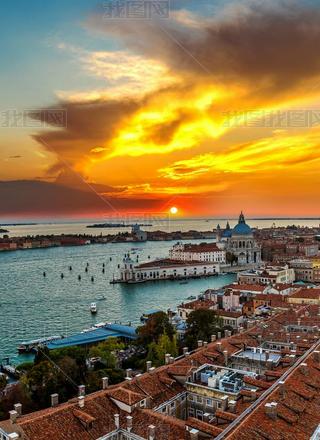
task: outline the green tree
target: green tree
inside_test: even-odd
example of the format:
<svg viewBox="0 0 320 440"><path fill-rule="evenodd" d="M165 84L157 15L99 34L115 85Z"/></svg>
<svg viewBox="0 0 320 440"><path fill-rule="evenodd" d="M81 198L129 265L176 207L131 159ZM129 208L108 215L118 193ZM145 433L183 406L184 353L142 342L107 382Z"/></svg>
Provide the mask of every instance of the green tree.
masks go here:
<svg viewBox="0 0 320 440"><path fill-rule="evenodd" d="M222 319L217 315L215 311L208 309L200 309L194 311L189 314L187 321L187 330L185 336L185 344L190 348L195 348L197 345L197 341L200 340L209 341L212 334L217 334L217 332L221 330L223 325Z"/></svg>
<svg viewBox="0 0 320 440"><path fill-rule="evenodd" d="M117 365L117 360L116 353L121 350L126 346L122 343L121 343L115 338L111 338L107 340L102 342L97 345L92 347L89 352L89 357L95 357L100 358L102 362L106 368L115 368Z"/></svg>
<svg viewBox="0 0 320 440"><path fill-rule="evenodd" d="M7 379L5 375L4 374L0 374L0 394L3 391L7 384Z"/></svg>
<svg viewBox="0 0 320 440"><path fill-rule="evenodd" d="M137 332L139 336L138 342L142 345L147 346L153 342L158 343L159 339L163 334L167 334L170 339L172 340L174 333L174 329L172 325L169 321L168 315L164 312L157 312L151 316L143 326L138 327Z"/></svg>

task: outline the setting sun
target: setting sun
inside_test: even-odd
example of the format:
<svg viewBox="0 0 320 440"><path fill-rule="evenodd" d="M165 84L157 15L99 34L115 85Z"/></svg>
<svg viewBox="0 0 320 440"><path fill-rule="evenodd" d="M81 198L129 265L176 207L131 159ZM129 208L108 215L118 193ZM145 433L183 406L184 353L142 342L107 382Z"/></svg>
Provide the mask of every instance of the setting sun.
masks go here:
<svg viewBox="0 0 320 440"><path fill-rule="evenodd" d="M174 215L178 213L178 208L176 207L171 207L170 209L170 213Z"/></svg>

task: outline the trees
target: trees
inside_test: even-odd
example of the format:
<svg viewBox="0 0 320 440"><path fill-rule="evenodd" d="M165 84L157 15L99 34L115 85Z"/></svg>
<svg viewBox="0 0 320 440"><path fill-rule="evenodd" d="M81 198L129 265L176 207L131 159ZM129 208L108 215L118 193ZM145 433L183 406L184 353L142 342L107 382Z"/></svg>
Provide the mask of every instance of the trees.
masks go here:
<svg viewBox="0 0 320 440"><path fill-rule="evenodd" d="M208 309L201 309L193 311L189 315L187 321L187 330L185 336L185 344L190 348L195 348L197 345L197 341L200 340L209 341L212 334L217 334L218 331L220 331L223 325L222 319L212 310Z"/></svg>
<svg viewBox="0 0 320 440"><path fill-rule="evenodd" d="M233 253L229 251L227 251L226 256L226 262L232 266L233 266L234 263L237 263L238 259L236 255Z"/></svg>
<svg viewBox="0 0 320 440"><path fill-rule="evenodd" d="M138 327L137 332L139 337L137 342L146 346L153 342L158 343L159 339L161 335L165 334L172 340L174 333L174 329L172 325L169 321L168 315L164 312L157 312L151 316L143 326Z"/></svg>
<svg viewBox="0 0 320 440"><path fill-rule="evenodd" d="M92 347L89 352L89 357L91 358L93 357L100 358L102 364L107 368L115 368L117 365L117 358L115 353L120 350L122 350L125 346L124 344L119 342L116 338L111 338L107 340L102 342L97 345Z"/></svg>

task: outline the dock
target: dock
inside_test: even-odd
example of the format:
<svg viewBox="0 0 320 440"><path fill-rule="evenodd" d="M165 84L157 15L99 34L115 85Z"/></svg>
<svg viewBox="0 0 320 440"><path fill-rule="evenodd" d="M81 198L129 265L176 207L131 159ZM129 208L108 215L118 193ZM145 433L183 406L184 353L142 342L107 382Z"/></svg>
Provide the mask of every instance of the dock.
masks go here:
<svg viewBox="0 0 320 440"><path fill-rule="evenodd" d="M0 371L5 374L11 378L15 379L19 379L21 374L15 367L14 365L10 364L10 362L9 358L4 358L6 359L3 359L0 365Z"/></svg>
<svg viewBox="0 0 320 440"><path fill-rule="evenodd" d="M93 328L86 331L75 334L68 337L63 338L55 340L50 342L47 346L49 350L58 349L74 346L92 345L93 344L104 341L110 338L121 338L125 340L133 340L137 338L136 329L132 326L113 323L108 323L103 326L98 328Z"/></svg>

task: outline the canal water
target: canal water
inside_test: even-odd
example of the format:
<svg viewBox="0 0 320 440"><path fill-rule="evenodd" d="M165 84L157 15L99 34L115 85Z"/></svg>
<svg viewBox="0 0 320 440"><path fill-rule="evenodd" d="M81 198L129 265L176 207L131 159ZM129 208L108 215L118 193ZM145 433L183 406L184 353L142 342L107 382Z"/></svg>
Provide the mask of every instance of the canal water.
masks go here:
<svg viewBox="0 0 320 440"><path fill-rule="evenodd" d="M175 309L177 305L191 295L197 295L208 288L215 288L230 283L235 279L235 275L224 275L203 279L189 280L188 284L181 284L177 281L163 281L132 285L113 285L108 282L117 274L117 266L122 263L123 255L134 247L139 249L133 257L139 256L139 262L166 256L173 242L148 242L144 243L97 244L79 247L71 247L44 249L39 249L0 253L0 360L7 355L16 363L24 361L24 356L17 356L17 347L22 341L52 335L69 335L89 327L96 323L106 321L119 321L138 325L141 314L147 310L155 308L165 310L169 308ZM91 302L97 302L98 312L96 316L91 315L89 308ZM88 262L88 273L84 271ZM105 262L105 273L101 272ZM81 274L81 282L77 279ZM72 272L68 269L72 265ZM94 282L90 281L93 275ZM46 277L42 276L46 271Z"/></svg>

